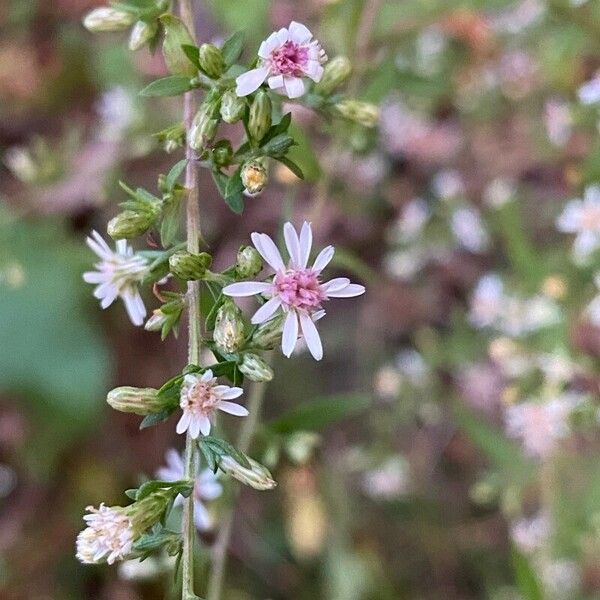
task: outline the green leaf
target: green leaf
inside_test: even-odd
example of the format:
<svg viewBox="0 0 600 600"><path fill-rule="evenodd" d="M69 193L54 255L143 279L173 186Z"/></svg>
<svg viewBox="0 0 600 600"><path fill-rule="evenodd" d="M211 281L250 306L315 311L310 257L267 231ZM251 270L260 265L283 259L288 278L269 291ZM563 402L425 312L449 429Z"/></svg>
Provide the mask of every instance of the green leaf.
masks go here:
<svg viewBox="0 0 600 600"><path fill-rule="evenodd" d="M355 393L348 393L319 398L305 403L296 407L282 417L268 424L267 428L276 433L291 433L297 431L318 431L345 418L354 416L366 410L371 404L371 399L368 395Z"/></svg>
<svg viewBox="0 0 600 600"><path fill-rule="evenodd" d="M208 446L215 455L218 456L228 455L245 468L251 469L251 465L246 456L225 440L211 436L205 436L200 439L199 444Z"/></svg>
<svg viewBox="0 0 600 600"><path fill-rule="evenodd" d="M527 558L521 553L517 549L513 548L512 553L512 563L516 582L519 590L525 600L543 600L544 596L539 582Z"/></svg>
<svg viewBox="0 0 600 600"><path fill-rule="evenodd" d="M137 495L138 490L137 488L133 488L131 489L127 489L124 493L127 497L133 500L135 500Z"/></svg>
<svg viewBox="0 0 600 600"><path fill-rule="evenodd" d="M200 69L199 52L199 48L194 45L183 44L182 47L183 52L196 68Z"/></svg>
<svg viewBox="0 0 600 600"><path fill-rule="evenodd" d="M166 409L158 413L153 414L145 416L140 424L139 429L142 430L156 425L167 420L176 409L176 405L172 408Z"/></svg>
<svg viewBox="0 0 600 600"><path fill-rule="evenodd" d="M225 41L221 49L223 57L226 67L229 67L237 61L243 51L245 37L243 31L239 31L235 33Z"/></svg>
<svg viewBox="0 0 600 600"><path fill-rule="evenodd" d="M269 141L278 135L285 133L287 133L291 123L291 113L287 112L281 119L277 124L273 125L265 135L261 141L261 145L265 145Z"/></svg>
<svg viewBox="0 0 600 600"><path fill-rule="evenodd" d="M146 482L137 490L136 501L140 501L156 491L161 490L168 489L181 494L187 497L193 488L193 482L185 480L181 480L170 482L159 480L151 480Z"/></svg>
<svg viewBox="0 0 600 600"><path fill-rule="evenodd" d="M170 191L172 191L179 178L184 171L188 163L188 159L183 159L178 162L172 167L167 176L165 181L167 189Z"/></svg>
<svg viewBox="0 0 600 600"><path fill-rule="evenodd" d="M225 201L231 210L237 214L242 214L244 209L244 201L242 193L239 192L225 198Z"/></svg>
<svg viewBox="0 0 600 600"><path fill-rule="evenodd" d="M292 123L289 128L288 132L293 138L296 144L290 148L286 156L300 167L305 176L306 181L310 182L315 181L321 176L321 168L319 162L308 138L301 128Z"/></svg>
<svg viewBox="0 0 600 600"><path fill-rule="evenodd" d="M241 192L244 190L244 186L241 180L241 167L239 167L228 180L225 190L225 196L227 197Z"/></svg>
<svg viewBox="0 0 600 600"><path fill-rule="evenodd" d="M150 97L156 97L177 96L193 89L189 77L180 75L174 75L156 80L151 83L143 89L140 93L141 96Z"/></svg>
<svg viewBox="0 0 600 600"><path fill-rule="evenodd" d="M302 180L304 179L304 174L300 167L295 163L291 160L284 156L280 157L276 157L276 160L283 164L297 177Z"/></svg>

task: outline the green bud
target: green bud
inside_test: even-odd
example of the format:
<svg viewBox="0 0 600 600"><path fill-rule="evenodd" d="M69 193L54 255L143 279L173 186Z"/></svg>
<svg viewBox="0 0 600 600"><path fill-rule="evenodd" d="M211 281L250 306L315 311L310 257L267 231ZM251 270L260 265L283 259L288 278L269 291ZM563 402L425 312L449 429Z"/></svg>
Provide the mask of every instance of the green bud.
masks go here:
<svg viewBox="0 0 600 600"><path fill-rule="evenodd" d="M344 56L337 56L326 64L323 75L319 83L316 84L315 91L321 95L328 96L347 81L352 71L352 66L350 60Z"/></svg>
<svg viewBox="0 0 600 600"><path fill-rule="evenodd" d="M239 370L252 381L259 382L267 382L272 380L274 376L274 373L270 366L259 356L253 353L245 353L242 362L239 366Z"/></svg>
<svg viewBox="0 0 600 600"><path fill-rule="evenodd" d="M107 396L107 403L115 410L126 413L132 413L143 416L159 413L166 408L164 401L159 398L157 389L151 388L140 388L128 386L122 386L114 389L109 392Z"/></svg>
<svg viewBox="0 0 600 600"><path fill-rule="evenodd" d="M289 134L284 133L276 136L267 142L262 148L266 155L273 157L281 157L285 155L291 146L295 144L294 140Z"/></svg>
<svg viewBox="0 0 600 600"><path fill-rule="evenodd" d="M107 232L114 240L125 239L130 239L142 235L155 224L159 213L149 212L139 212L131 210L125 210L109 221L107 225Z"/></svg>
<svg viewBox="0 0 600 600"><path fill-rule="evenodd" d="M245 336L245 330L243 314L234 302L230 301L226 301L219 309L216 316L213 334L213 339L219 350L226 353L231 353L235 352L241 348L243 344Z"/></svg>
<svg viewBox="0 0 600 600"><path fill-rule="evenodd" d="M254 159L243 164L240 175L241 177L242 183L248 192L253 195L261 193L268 181L268 176L267 171L261 159Z"/></svg>
<svg viewBox="0 0 600 600"><path fill-rule="evenodd" d="M182 481L172 484L166 483L164 488L154 491L146 496L142 499L135 502L124 508L124 512L131 520L136 539L161 520L167 508L175 497L180 493L188 494L194 483Z"/></svg>
<svg viewBox="0 0 600 600"><path fill-rule="evenodd" d="M250 343L251 346L262 350L271 350L280 342L282 334L283 322L284 318L283 315L279 315L260 325L259 326L252 336Z"/></svg>
<svg viewBox="0 0 600 600"><path fill-rule="evenodd" d="M256 95L250 109L248 124L248 130L251 136L254 140L259 141L264 137L271 127L272 121L272 104L268 93L264 90L259 90Z"/></svg>
<svg viewBox="0 0 600 600"><path fill-rule="evenodd" d="M168 69L170 73L178 75L187 75L192 77L198 74L196 68L188 58L182 49L182 45L194 45L194 41L187 28L179 18L171 14L166 14L159 17L164 28L163 55Z"/></svg>
<svg viewBox="0 0 600 600"><path fill-rule="evenodd" d="M189 133L189 144L191 148L197 151L203 150L206 145L215 138L219 122L218 118L219 112L219 106L218 99L215 100L211 98L205 101L200 107L193 120Z"/></svg>
<svg viewBox="0 0 600 600"><path fill-rule="evenodd" d="M230 165L233 154L233 149L230 140L221 140L215 144L212 149L212 155L214 163L218 166L226 166Z"/></svg>
<svg viewBox="0 0 600 600"><path fill-rule="evenodd" d="M246 107L246 101L242 98L238 97L234 90L227 90L223 95L221 101L220 113L223 121L229 124L237 123L244 115Z"/></svg>
<svg viewBox="0 0 600 600"><path fill-rule="evenodd" d="M258 490L268 490L273 489L277 485L268 469L256 461L251 458L247 457L251 467L250 469L242 466L229 455L225 455L220 458L219 467L222 471L244 484Z"/></svg>
<svg viewBox="0 0 600 600"><path fill-rule="evenodd" d="M163 327L170 317L167 315L159 308L154 310L152 316L145 322L144 329L151 332L161 331Z"/></svg>
<svg viewBox="0 0 600 600"><path fill-rule="evenodd" d="M142 21L137 21L131 31L129 41L129 49L132 51L137 51L147 44L156 34L158 30L158 23L155 21L150 22Z"/></svg>
<svg viewBox="0 0 600 600"><path fill-rule="evenodd" d="M135 20L134 16L127 12L108 7L101 7L93 10L84 17L83 24L85 28L92 32L107 32L120 31L126 29L133 24Z"/></svg>
<svg viewBox="0 0 600 600"><path fill-rule="evenodd" d="M206 253L193 254L186 251L179 251L169 257L169 265L171 273L186 281L192 281L202 279L205 275L212 262L212 257Z"/></svg>
<svg viewBox="0 0 600 600"><path fill-rule="evenodd" d="M237 253L236 265L237 273L240 278L251 278L257 275L263 269L263 262L261 256L255 248L250 246L242 246Z"/></svg>
<svg viewBox="0 0 600 600"><path fill-rule="evenodd" d="M218 79L223 73L225 69L225 62L221 50L213 45L212 44L204 43L199 48L199 63L202 70L207 76L213 79Z"/></svg>
<svg viewBox="0 0 600 600"><path fill-rule="evenodd" d="M373 104L356 100L348 99L350 100L344 100L336 104L335 107L341 116L366 127L373 127L377 124L379 117L379 110L377 106Z"/></svg>

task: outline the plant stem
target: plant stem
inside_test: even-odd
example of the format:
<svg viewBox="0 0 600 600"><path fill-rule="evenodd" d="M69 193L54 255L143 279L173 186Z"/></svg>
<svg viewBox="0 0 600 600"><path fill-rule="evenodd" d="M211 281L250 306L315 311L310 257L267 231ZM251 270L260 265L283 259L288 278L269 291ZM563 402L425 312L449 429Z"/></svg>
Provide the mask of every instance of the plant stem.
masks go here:
<svg viewBox="0 0 600 600"><path fill-rule="evenodd" d="M239 485L230 504L222 518L218 535L213 547L212 567L208 587L207 600L220 600L227 560L227 552L232 531L236 502L239 491ZM260 421L260 415L267 384L263 383L254 383L249 398L248 405L249 415L243 422L237 445L238 449L244 453L248 452L254 435Z"/></svg>
<svg viewBox="0 0 600 600"><path fill-rule="evenodd" d="M197 179L197 172L192 149L186 144L186 157L188 161L185 174L185 185L188 195L187 199L186 214L187 248L189 252L195 253L199 252L200 224ZM192 494L184 502L182 526L183 543L182 568L182 600L190 600L196 597L194 593L194 544L196 535L193 516L194 507ZM199 282L191 280L188 284L188 363L199 364L201 340L200 321L200 291ZM184 463L185 467L184 476L188 479L195 479L195 444L188 430L186 437ZM179 4L181 18L195 41L195 24L192 0L180 0ZM184 94L184 122L186 131L190 130L196 107L194 90Z"/></svg>

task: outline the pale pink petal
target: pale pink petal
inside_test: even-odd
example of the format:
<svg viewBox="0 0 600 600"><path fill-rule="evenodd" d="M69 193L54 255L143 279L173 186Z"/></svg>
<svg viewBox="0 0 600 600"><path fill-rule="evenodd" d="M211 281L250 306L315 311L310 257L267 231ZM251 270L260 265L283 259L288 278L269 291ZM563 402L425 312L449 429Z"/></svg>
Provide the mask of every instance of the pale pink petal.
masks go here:
<svg viewBox="0 0 600 600"><path fill-rule="evenodd" d="M190 421L190 425L189 426L188 431L190 435L193 439L197 439L200 435L201 423L202 416L198 416L194 415Z"/></svg>
<svg viewBox="0 0 600 600"><path fill-rule="evenodd" d="M321 340L319 334L313 321L308 313L302 312L300 315L300 323L306 344L312 356L317 360L321 360L323 356L323 350Z"/></svg>
<svg viewBox="0 0 600 600"><path fill-rule="evenodd" d="M321 272L329 263L332 259L335 253L335 250L333 246L327 246L318 254L316 258L312 267L314 271Z"/></svg>
<svg viewBox="0 0 600 600"><path fill-rule="evenodd" d="M299 239L300 243L300 256L301 254L300 267L302 268L306 268L311 251L313 238L312 233L311 224L305 221L302 226Z"/></svg>
<svg viewBox="0 0 600 600"><path fill-rule="evenodd" d="M269 320L281 305L281 301L279 297L274 297L269 300L261 307L256 311L251 320L252 324L259 324Z"/></svg>
<svg viewBox="0 0 600 600"><path fill-rule="evenodd" d="M270 88L271 89L278 90L283 89L284 85L284 80L283 75L275 75L268 78L268 84Z"/></svg>
<svg viewBox="0 0 600 600"><path fill-rule="evenodd" d="M272 288L272 284L263 282L239 282L228 285L223 288L223 293L228 296L237 297L244 297L251 296L263 293Z"/></svg>
<svg viewBox="0 0 600 600"><path fill-rule="evenodd" d="M220 401L217 405L217 408L222 411L235 416L246 416L250 413L246 408L236 403L224 401Z"/></svg>
<svg viewBox="0 0 600 600"><path fill-rule="evenodd" d="M207 369L202 375L199 380L205 383L206 383L213 379L214 375L213 376L213 372L211 369Z"/></svg>
<svg viewBox="0 0 600 600"><path fill-rule="evenodd" d="M287 96L291 99L297 98L302 96L305 92L305 85L302 79L297 77L289 76L284 76L284 82L285 92Z"/></svg>
<svg viewBox="0 0 600 600"><path fill-rule="evenodd" d="M289 221L284 224L284 239L292 264L296 268L301 268L301 261L300 244L298 236L293 226Z"/></svg>
<svg viewBox="0 0 600 600"><path fill-rule="evenodd" d="M296 312L292 310L290 310L287 315L284 325L282 335L282 352L286 357L290 357L296 345L298 337L298 320Z"/></svg>
<svg viewBox="0 0 600 600"><path fill-rule="evenodd" d="M199 419L200 432L204 435L206 436L210 434L211 427L211 423L209 418L206 416L200 416Z"/></svg>
<svg viewBox="0 0 600 600"><path fill-rule="evenodd" d="M365 287L361 285L357 284L350 284L338 292L328 292L327 294L329 297L342 298L356 297L365 293Z"/></svg>
<svg viewBox="0 0 600 600"><path fill-rule="evenodd" d="M268 67L258 67L240 75L236 79L236 92L237 96L242 97L249 95L259 88L268 76L269 71Z"/></svg>
<svg viewBox="0 0 600 600"><path fill-rule="evenodd" d="M219 394L219 395L222 400L229 400L237 398L243 394L243 389L239 387L227 387L229 389Z"/></svg>
<svg viewBox="0 0 600 600"><path fill-rule="evenodd" d="M180 418L176 426L176 433L181 434L185 432L188 428L190 424L191 416L190 412L184 412Z"/></svg>
<svg viewBox="0 0 600 600"><path fill-rule="evenodd" d="M279 47L280 46L286 43L289 39L289 32L287 28L282 28L273 35L275 35L278 42Z"/></svg>
<svg viewBox="0 0 600 600"><path fill-rule="evenodd" d="M323 75L324 69L320 63L316 60L309 60L303 70L306 75L316 82L320 81Z"/></svg>
<svg viewBox="0 0 600 600"><path fill-rule="evenodd" d="M199 531L205 531L211 528L211 522L210 515L208 511L204 505L200 501L196 500L194 502L194 523L196 527Z"/></svg>
<svg viewBox="0 0 600 600"><path fill-rule="evenodd" d="M268 38L262 42L259 48L258 56L264 59L268 58L273 50L277 48L280 44L278 36L278 32L273 32L275 33L270 34Z"/></svg>
<svg viewBox="0 0 600 600"><path fill-rule="evenodd" d="M268 264L275 270L284 270L284 265L283 260L280 253L272 239L268 235L255 232L251 234L251 238L257 250Z"/></svg>
<svg viewBox="0 0 600 600"><path fill-rule="evenodd" d="M326 282L321 285L321 289L328 295L333 292L333 293L341 291L345 288L350 284L350 280L347 278L341 277L339 278L335 278Z"/></svg>
<svg viewBox="0 0 600 600"><path fill-rule="evenodd" d="M309 29L304 25L298 22L292 21L289 26L288 30L290 39L296 43L301 44L309 42L313 36Z"/></svg>

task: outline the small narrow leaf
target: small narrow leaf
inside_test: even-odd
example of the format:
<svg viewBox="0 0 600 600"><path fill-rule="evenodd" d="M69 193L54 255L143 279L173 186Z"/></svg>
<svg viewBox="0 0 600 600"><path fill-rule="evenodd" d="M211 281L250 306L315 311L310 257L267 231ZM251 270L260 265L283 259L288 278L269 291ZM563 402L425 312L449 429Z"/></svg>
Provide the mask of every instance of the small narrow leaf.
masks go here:
<svg viewBox="0 0 600 600"><path fill-rule="evenodd" d="M244 32L238 31L225 41L221 49L226 67L229 67L235 63L240 56L242 52L244 44Z"/></svg>
<svg viewBox="0 0 600 600"><path fill-rule="evenodd" d="M180 75L173 75L153 81L140 92L140 96L151 97L159 97L176 96L192 90L192 86L189 77Z"/></svg>
<svg viewBox="0 0 600 600"><path fill-rule="evenodd" d="M199 48L193 45L183 44L182 47L183 52L196 68L200 69L199 52Z"/></svg>
<svg viewBox="0 0 600 600"><path fill-rule="evenodd" d="M276 160L283 164L297 177L302 180L304 180L304 174L300 167L296 163L284 156L280 157L276 157Z"/></svg>
<svg viewBox="0 0 600 600"><path fill-rule="evenodd" d="M174 411L176 407L172 409L166 409L158 413L148 415L144 418L140 424L139 429L142 430L158 424L168 419Z"/></svg>
<svg viewBox="0 0 600 600"><path fill-rule="evenodd" d="M172 167L167 176L165 181L167 189L170 191L172 191L179 178L182 174L187 166L188 161L187 159L183 159L178 162Z"/></svg>

